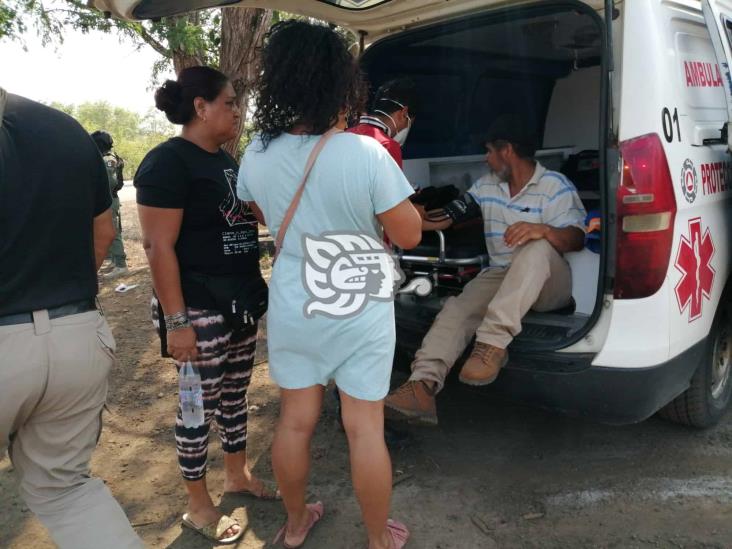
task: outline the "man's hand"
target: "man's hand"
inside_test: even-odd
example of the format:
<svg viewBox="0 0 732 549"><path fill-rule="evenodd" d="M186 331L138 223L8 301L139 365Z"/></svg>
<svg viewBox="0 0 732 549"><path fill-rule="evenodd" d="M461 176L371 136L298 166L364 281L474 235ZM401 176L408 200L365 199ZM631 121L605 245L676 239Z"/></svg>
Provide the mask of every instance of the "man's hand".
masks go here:
<svg viewBox="0 0 732 549"><path fill-rule="evenodd" d="M519 222L510 226L506 231L504 235L504 240L507 246L512 247L521 246L533 240L546 239L551 229L549 225L524 222Z"/></svg>
<svg viewBox="0 0 732 549"><path fill-rule="evenodd" d="M176 360L182 362L189 360L195 360L198 354L196 346L196 335L193 327L187 327L167 332L167 352Z"/></svg>

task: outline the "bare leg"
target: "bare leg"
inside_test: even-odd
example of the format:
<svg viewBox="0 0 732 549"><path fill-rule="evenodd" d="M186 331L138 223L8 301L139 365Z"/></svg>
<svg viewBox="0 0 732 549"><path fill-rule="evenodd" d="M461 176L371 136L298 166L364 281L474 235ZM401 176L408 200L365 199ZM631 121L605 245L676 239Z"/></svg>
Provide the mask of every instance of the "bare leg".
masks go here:
<svg viewBox="0 0 732 549"><path fill-rule="evenodd" d="M311 517L305 505L306 489L310 464L310 442L322 408L324 389L320 384L303 389L281 389L281 400L280 415L272 446L272 459L274 471L288 516L287 532L294 535L306 527Z"/></svg>
<svg viewBox="0 0 732 549"><path fill-rule="evenodd" d="M367 401L353 398L341 390L341 397L343 409L343 421L349 444L352 481L361 509L363 519L368 533L370 549L387 549L391 547L391 538L387 530L387 521L389 512L392 484L391 462L384 440L384 426L383 401Z"/></svg>
<svg viewBox="0 0 732 549"><path fill-rule="evenodd" d="M190 520L196 525L202 527L218 520L223 515L213 503L208 492L205 477L195 481L185 481L185 486L188 493L188 512ZM225 537L234 535L240 530L240 526L232 526L225 532Z"/></svg>
<svg viewBox="0 0 732 549"><path fill-rule="evenodd" d="M249 491L256 495L262 494L264 487L263 482L252 474L247 463L246 450L232 453L224 453L224 467L225 471L224 492L231 492Z"/></svg>

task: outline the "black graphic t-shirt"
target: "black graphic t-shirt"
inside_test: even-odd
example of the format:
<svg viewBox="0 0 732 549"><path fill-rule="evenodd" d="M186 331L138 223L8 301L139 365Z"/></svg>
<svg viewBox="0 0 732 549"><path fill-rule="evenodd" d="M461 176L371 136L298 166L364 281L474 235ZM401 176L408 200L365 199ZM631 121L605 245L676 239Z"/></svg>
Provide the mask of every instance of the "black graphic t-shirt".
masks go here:
<svg viewBox="0 0 732 549"><path fill-rule="evenodd" d="M237 165L233 158L223 150L211 153L180 137L175 137L159 145L148 153L138 168L134 181L137 192L137 203L150 207L183 209L183 217L178 240L175 247L181 272L193 272L211 275L236 275L260 277L257 221L247 204L236 197ZM184 296L190 306L201 306L189 302L188 296Z"/></svg>

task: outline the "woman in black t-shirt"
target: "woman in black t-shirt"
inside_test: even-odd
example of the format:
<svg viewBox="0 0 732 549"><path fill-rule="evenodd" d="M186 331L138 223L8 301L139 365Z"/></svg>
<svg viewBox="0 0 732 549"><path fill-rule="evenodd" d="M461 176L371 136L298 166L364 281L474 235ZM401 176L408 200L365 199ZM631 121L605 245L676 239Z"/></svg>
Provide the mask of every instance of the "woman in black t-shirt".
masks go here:
<svg viewBox="0 0 732 549"><path fill-rule="evenodd" d="M240 118L235 91L225 75L209 67L194 67L183 70L176 81L167 81L155 94L156 105L172 123L183 125L182 134L163 143L147 153L135 176L139 216L154 285L153 320L160 333L164 356L172 356L179 370L189 359L201 376L205 420L198 427L185 427L179 405L175 431L179 463L188 494L188 512L183 515L183 524L218 542L235 541L244 531L236 521L222 514L212 503L205 481L208 433L211 420L216 419L223 448L226 474L224 492L272 499L279 497L276 487L253 477L247 467L246 454L247 421L247 391L252 371L257 332L256 318L262 311L245 310L253 303L266 305L266 287L260 273L257 223L262 214L255 207L236 198L237 163L220 146L236 137Z"/></svg>

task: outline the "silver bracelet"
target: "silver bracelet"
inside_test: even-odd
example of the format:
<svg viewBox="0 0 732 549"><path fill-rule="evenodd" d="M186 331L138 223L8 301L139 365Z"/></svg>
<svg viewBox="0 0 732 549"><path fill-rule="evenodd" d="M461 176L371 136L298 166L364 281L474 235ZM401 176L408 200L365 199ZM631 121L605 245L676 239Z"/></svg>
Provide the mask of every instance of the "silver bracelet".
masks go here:
<svg viewBox="0 0 732 549"><path fill-rule="evenodd" d="M164 319L166 331L171 332L179 329L191 327L191 323L187 316L186 312L180 312L169 315L164 315Z"/></svg>

